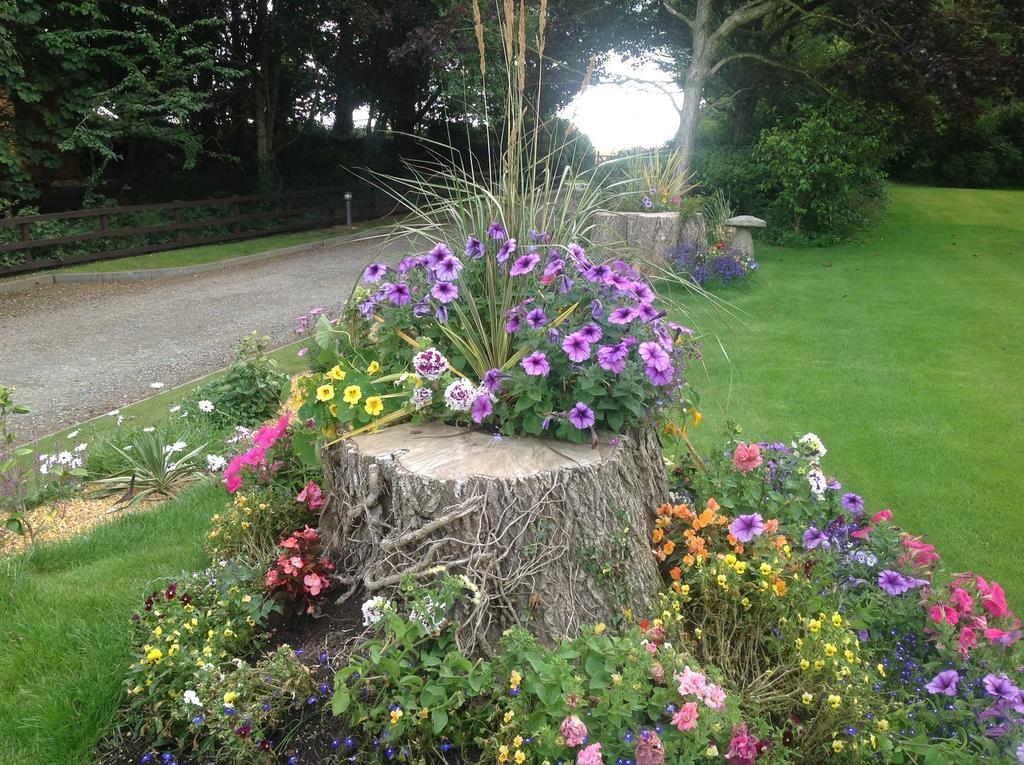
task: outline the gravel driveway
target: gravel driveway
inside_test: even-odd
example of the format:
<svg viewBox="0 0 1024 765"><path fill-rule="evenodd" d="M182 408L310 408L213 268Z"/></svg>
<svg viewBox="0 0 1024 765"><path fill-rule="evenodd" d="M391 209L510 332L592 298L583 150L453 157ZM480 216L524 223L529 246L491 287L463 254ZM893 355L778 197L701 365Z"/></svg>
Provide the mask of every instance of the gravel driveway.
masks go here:
<svg viewBox="0 0 1024 765"><path fill-rule="evenodd" d="M150 382L160 381L170 388L229 365L236 340L254 330L270 336L272 348L294 341L295 318L313 307L337 305L345 299L368 262L382 256L380 240L352 242L192 276L144 281L89 284L60 284L13 293L0 293L0 383L17 388L17 400L32 410L30 415L16 418L21 435L50 433L151 395ZM390 254L401 249L391 244Z"/></svg>

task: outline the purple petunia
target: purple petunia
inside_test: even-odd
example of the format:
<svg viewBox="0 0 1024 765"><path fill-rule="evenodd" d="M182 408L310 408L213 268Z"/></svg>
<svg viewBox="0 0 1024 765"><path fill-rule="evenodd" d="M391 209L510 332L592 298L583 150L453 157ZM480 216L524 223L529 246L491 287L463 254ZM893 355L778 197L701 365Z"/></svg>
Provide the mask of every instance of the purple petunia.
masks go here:
<svg viewBox="0 0 1024 765"><path fill-rule="evenodd" d="M597 356L599 366L604 370L619 374L624 370L628 351L624 344L620 343L615 345L605 346L599 348Z"/></svg>
<svg viewBox="0 0 1024 765"><path fill-rule="evenodd" d="M450 281L439 281L432 286L431 295L436 299L442 303L450 303L458 297L458 287Z"/></svg>
<svg viewBox="0 0 1024 765"><path fill-rule="evenodd" d="M559 258L554 258L546 266L543 272L543 276L553 278L561 273L565 265L565 261Z"/></svg>
<svg viewBox="0 0 1024 765"><path fill-rule="evenodd" d="M543 309L539 308L535 308L526 314L526 321L531 330L541 330L547 322L547 316Z"/></svg>
<svg viewBox="0 0 1024 765"><path fill-rule="evenodd" d="M505 240L507 233L503 225L496 220L493 220L488 229L487 232L488 237L495 241Z"/></svg>
<svg viewBox="0 0 1024 765"><path fill-rule="evenodd" d="M459 259L453 255L449 254L441 259L434 268L435 274L438 280L443 281L453 281L457 279L463 267L463 265Z"/></svg>
<svg viewBox="0 0 1024 765"><path fill-rule="evenodd" d="M652 322L657 319L661 318L666 315L664 311L659 311L650 303L641 303L637 309L638 314L641 319L646 322Z"/></svg>
<svg viewBox="0 0 1024 765"><path fill-rule="evenodd" d="M957 696L957 685L960 679L957 671L951 669L940 672L924 687L930 694L953 696Z"/></svg>
<svg viewBox="0 0 1024 765"><path fill-rule="evenodd" d="M1001 674L997 675L990 673L983 678L983 684L986 692L991 696L1007 701L1018 701L1021 691L1013 683L1006 674Z"/></svg>
<svg viewBox="0 0 1024 765"><path fill-rule="evenodd" d="M653 302L656 296L653 290L647 283L639 281L633 281L631 288L631 292L638 302L643 303Z"/></svg>
<svg viewBox="0 0 1024 765"><path fill-rule="evenodd" d="M547 376L550 371L550 367L545 352L536 351L522 359L521 365L527 374L531 376Z"/></svg>
<svg viewBox="0 0 1024 765"><path fill-rule="evenodd" d="M540 261L540 256L535 253L530 253L521 256L514 262L512 267L509 272L511 276L517 276L526 274L532 271Z"/></svg>
<svg viewBox="0 0 1024 765"><path fill-rule="evenodd" d="M520 327L520 318L517 314L513 314L506 320L506 333L513 334L519 331Z"/></svg>
<svg viewBox="0 0 1024 765"><path fill-rule="evenodd" d="M493 413L493 406L489 394L485 393L477 396L470 407L470 411L473 421L479 424Z"/></svg>
<svg viewBox="0 0 1024 765"><path fill-rule="evenodd" d="M575 404L569 411L568 416L569 421L579 430L583 430L592 426L596 420L593 411L581 401Z"/></svg>
<svg viewBox="0 0 1024 765"><path fill-rule="evenodd" d="M610 267L604 264L595 265L588 269L584 274L585 278L591 283L604 282L606 278L612 274Z"/></svg>
<svg viewBox="0 0 1024 765"><path fill-rule="evenodd" d="M624 325L629 323L638 317L638 313L636 309L629 307L620 307L613 310L609 316L608 321L613 324Z"/></svg>
<svg viewBox="0 0 1024 765"><path fill-rule="evenodd" d="M571 361L576 362L581 362L591 357L591 352L590 345L583 336L577 332L569 335L564 339L561 347L566 353Z"/></svg>
<svg viewBox="0 0 1024 765"><path fill-rule="evenodd" d="M852 493L845 493L841 499L841 506L848 512L858 515L862 513L864 508L864 504L863 500L859 495Z"/></svg>
<svg viewBox="0 0 1024 765"><path fill-rule="evenodd" d="M593 319L597 320L601 318L603 314L603 307L602 303L598 299L593 299L591 305L591 311Z"/></svg>
<svg viewBox="0 0 1024 765"><path fill-rule="evenodd" d="M603 335L599 327L594 324L588 324L579 329L578 332L588 343L595 343L601 340Z"/></svg>
<svg viewBox="0 0 1024 765"><path fill-rule="evenodd" d="M804 549L809 550L819 547L826 549L830 547L830 540L826 533L813 525L809 525L803 536L803 545Z"/></svg>
<svg viewBox="0 0 1024 765"><path fill-rule="evenodd" d="M765 528L762 516L758 513L738 516L729 526L730 533L740 542L744 544L749 543L754 537L762 534Z"/></svg>
<svg viewBox="0 0 1024 765"><path fill-rule="evenodd" d="M651 383L656 386L662 386L670 384L673 380L674 368L670 365L661 368L651 365L646 365L644 371Z"/></svg>
<svg viewBox="0 0 1024 765"><path fill-rule="evenodd" d="M412 298L411 293L407 285L403 283L389 285L387 292L387 297L393 304L401 306L410 303Z"/></svg>
<svg viewBox="0 0 1024 765"><path fill-rule="evenodd" d="M485 253L485 248L483 243L473 236L469 236L466 243L465 252L466 256L471 259L480 259Z"/></svg>
<svg viewBox="0 0 1024 765"><path fill-rule="evenodd" d="M372 263L365 269L363 277L364 282L369 283L375 283L380 281L387 271L387 266L382 263Z"/></svg>
<svg viewBox="0 0 1024 765"><path fill-rule="evenodd" d="M911 589L912 584L905 576L898 572L893 570L884 570L879 573L878 580L878 584L881 589L891 596L897 596L907 592Z"/></svg>
<svg viewBox="0 0 1024 765"><path fill-rule="evenodd" d="M504 375L499 369L491 369L485 373L483 383L485 388L492 394L497 395L500 391Z"/></svg>
<svg viewBox="0 0 1024 765"><path fill-rule="evenodd" d="M446 244L438 242L427 254L427 264L432 268L437 268L440 263L446 258L453 255L451 250Z"/></svg>
<svg viewBox="0 0 1024 765"><path fill-rule="evenodd" d="M517 244L515 239L507 239L501 246L496 256L497 261L500 263L506 262L512 253L516 251Z"/></svg>

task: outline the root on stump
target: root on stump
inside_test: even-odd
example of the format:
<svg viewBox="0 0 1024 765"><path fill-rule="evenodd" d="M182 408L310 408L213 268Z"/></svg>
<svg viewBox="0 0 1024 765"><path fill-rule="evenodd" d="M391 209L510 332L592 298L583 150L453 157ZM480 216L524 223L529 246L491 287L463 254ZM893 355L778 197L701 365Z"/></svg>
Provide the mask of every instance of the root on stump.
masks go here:
<svg viewBox="0 0 1024 765"><path fill-rule="evenodd" d="M321 518L321 532L348 598L357 593L388 595L406 575L424 576L441 564L454 574L464 574L478 587L479 601L461 621L460 644L467 650L493 650L504 629L519 623L550 644L581 625L613 620L625 606L640 610L655 597L660 580L649 542L657 506L668 497L665 469L656 433L646 429L592 447L542 439L504 438L436 423L400 425L338 443L325 451L326 482L332 497Z"/></svg>

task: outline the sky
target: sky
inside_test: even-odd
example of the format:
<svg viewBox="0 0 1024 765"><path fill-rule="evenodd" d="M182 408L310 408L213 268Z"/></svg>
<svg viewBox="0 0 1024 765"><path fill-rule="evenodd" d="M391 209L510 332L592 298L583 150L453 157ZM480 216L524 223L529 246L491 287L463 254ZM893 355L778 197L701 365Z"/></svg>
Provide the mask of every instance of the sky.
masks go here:
<svg viewBox="0 0 1024 765"><path fill-rule="evenodd" d="M677 85L673 84L669 75L659 69L655 63L626 59L613 55L606 66L605 82L592 85L561 112L561 116L571 120L589 137L600 154L607 154L633 147L653 147L665 143L675 135L679 121L676 103L681 105L682 95ZM661 83L662 89L655 85L622 80L629 77Z"/></svg>

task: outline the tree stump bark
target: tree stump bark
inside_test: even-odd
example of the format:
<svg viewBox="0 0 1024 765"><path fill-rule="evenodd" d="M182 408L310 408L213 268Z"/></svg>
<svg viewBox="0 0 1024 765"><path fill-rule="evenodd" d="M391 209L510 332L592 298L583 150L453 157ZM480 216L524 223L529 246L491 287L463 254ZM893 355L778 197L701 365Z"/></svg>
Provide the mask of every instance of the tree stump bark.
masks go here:
<svg viewBox="0 0 1024 765"><path fill-rule="evenodd" d="M675 212L658 212L654 213L634 212L616 212L600 211L594 214L594 231L592 237L595 243L613 246L617 244L623 244L636 251L638 263L642 270L645 263L653 266L656 270L664 268L667 261L667 255L679 245L682 234L681 216Z"/></svg>
<svg viewBox="0 0 1024 765"><path fill-rule="evenodd" d="M669 497L660 444L652 429L600 441L596 447L542 439L504 438L436 423L404 424L335 444L324 452L326 479L331 499L321 518L321 532L346 591L342 597L388 595L405 575L426 576L439 566L470 578L479 590L479 603L461 620L460 643L468 650L495 648L502 631L515 624L524 625L545 642L553 643L582 625L613 621L626 607L641 611L654 600L661 581L649 544L656 508Z"/></svg>

